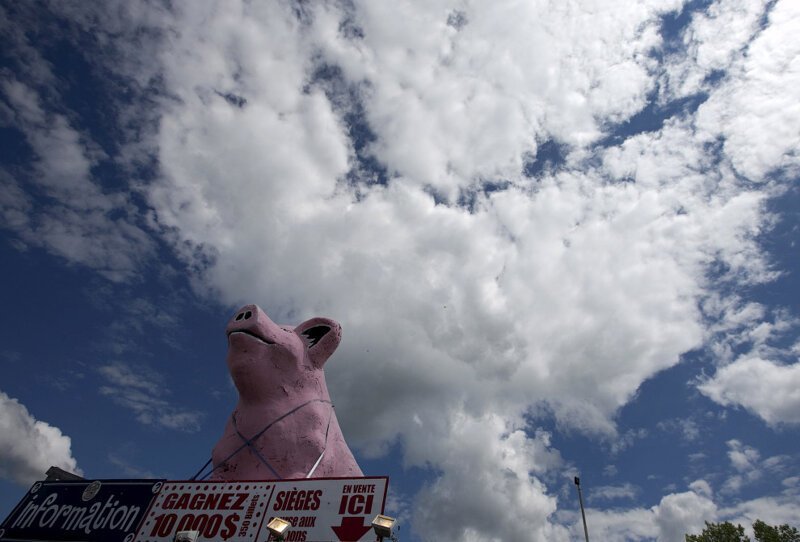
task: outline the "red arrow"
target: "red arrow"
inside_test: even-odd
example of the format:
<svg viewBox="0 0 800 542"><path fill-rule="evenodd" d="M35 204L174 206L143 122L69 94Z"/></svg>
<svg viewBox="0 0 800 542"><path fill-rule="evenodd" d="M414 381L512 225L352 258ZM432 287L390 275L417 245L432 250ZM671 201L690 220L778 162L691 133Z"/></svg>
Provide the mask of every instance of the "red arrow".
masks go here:
<svg viewBox="0 0 800 542"><path fill-rule="evenodd" d="M343 517L341 525L331 527L337 536L340 542L356 542L362 538L367 532L371 530L371 526L365 526L363 516L359 516L357 517Z"/></svg>

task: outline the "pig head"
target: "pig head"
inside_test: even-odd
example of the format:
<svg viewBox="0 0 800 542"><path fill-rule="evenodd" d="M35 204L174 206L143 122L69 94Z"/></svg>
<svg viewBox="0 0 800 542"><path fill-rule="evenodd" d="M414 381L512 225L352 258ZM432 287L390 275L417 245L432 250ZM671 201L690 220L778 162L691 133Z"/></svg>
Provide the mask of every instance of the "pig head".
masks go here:
<svg viewBox="0 0 800 542"><path fill-rule="evenodd" d="M295 327L277 325L256 305L246 305L237 311L226 327L228 342L227 363L234 383L239 393L238 404L226 424L223 435L212 450L212 480L268 480L313 477L359 477L363 475L344 439L333 408L325 380L323 365L340 344L341 326L328 318L313 318Z"/></svg>

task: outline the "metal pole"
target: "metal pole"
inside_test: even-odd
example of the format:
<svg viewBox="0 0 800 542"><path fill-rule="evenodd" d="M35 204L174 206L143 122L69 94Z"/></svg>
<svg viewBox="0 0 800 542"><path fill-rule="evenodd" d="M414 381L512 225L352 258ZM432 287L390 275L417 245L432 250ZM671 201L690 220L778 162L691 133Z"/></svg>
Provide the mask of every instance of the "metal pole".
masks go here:
<svg viewBox="0 0 800 542"><path fill-rule="evenodd" d="M579 499L583 523L585 537L585 541L589 542L588 531L584 509L582 497L582 493L580 485L580 480L578 476L574 477L574 482L577 488Z"/></svg>

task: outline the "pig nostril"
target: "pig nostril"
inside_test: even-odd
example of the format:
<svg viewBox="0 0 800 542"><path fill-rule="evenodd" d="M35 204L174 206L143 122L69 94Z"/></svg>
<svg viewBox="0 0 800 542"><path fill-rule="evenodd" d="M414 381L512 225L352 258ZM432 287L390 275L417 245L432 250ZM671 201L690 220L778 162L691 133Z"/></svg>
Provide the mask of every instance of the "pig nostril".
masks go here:
<svg viewBox="0 0 800 542"><path fill-rule="evenodd" d="M245 320L246 319L248 319L252 316L252 312L251 311L247 311L244 315Z"/></svg>
<svg viewBox="0 0 800 542"><path fill-rule="evenodd" d="M244 313L239 313L234 320L239 321L244 317Z"/></svg>

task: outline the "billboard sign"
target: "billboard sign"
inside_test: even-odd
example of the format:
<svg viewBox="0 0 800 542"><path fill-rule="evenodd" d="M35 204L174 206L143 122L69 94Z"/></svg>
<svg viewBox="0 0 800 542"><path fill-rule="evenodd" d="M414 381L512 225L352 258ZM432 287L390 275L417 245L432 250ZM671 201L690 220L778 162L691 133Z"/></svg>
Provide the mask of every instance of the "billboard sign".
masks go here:
<svg viewBox="0 0 800 542"><path fill-rule="evenodd" d="M135 542L171 542L178 531L197 531L198 541L219 540L226 542L266 542L271 536L265 525L274 517L279 517L292 524L284 536L285 542L356 542L370 540L371 520L384 510L388 479L384 477L347 479L339 478L271 481L205 482L190 481L165 483L152 505L135 538Z"/></svg>
<svg viewBox="0 0 800 542"><path fill-rule="evenodd" d="M158 480L126 480L82 481L45 481L35 483L23 499L0 526L0 541L37 541L41 540L78 541L132 541L139 525L155 495L159 492L162 482Z"/></svg>

